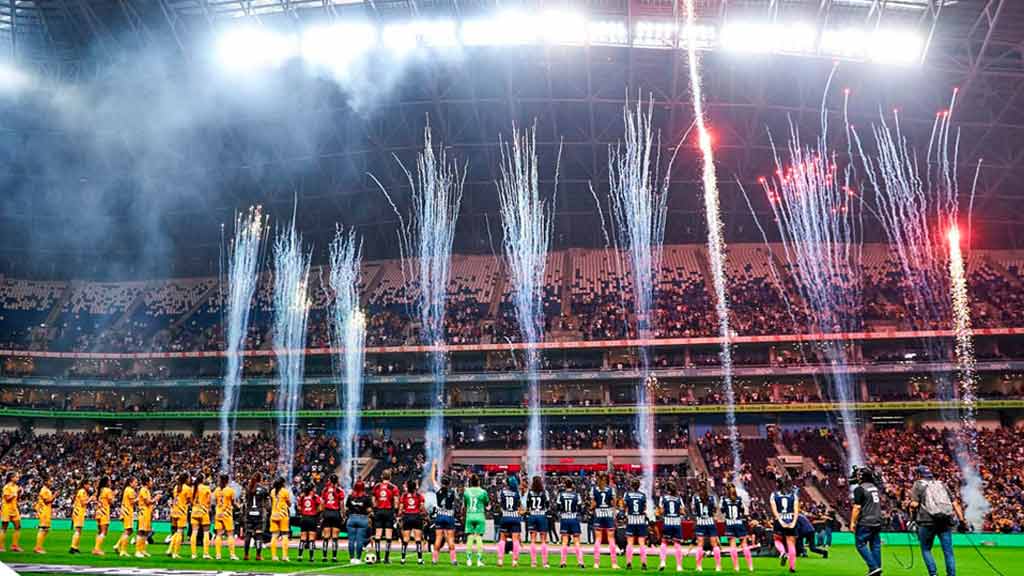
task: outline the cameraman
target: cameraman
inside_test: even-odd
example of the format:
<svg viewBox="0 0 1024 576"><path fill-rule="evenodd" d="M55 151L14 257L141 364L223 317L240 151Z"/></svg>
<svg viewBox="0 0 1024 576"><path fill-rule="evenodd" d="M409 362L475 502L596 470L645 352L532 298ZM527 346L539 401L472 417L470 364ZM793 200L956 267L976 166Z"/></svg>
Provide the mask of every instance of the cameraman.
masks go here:
<svg viewBox="0 0 1024 576"><path fill-rule="evenodd" d="M855 533L855 542L856 548L868 567L868 576L879 576L882 572L881 562L882 550L882 545L880 536L883 524L881 501L881 493L874 473L869 467L855 467L850 478L850 485L856 485L853 494L853 506L851 518L851 526Z"/></svg>
<svg viewBox="0 0 1024 576"><path fill-rule="evenodd" d="M923 465L918 467L918 477L911 489L911 510L916 512L917 532L923 558L930 576L937 576L937 567L931 551L936 535L942 548L947 576L955 576L956 572L952 538L952 533L958 521L964 523L964 515L959 503L951 498L944 483L935 479L929 468Z"/></svg>

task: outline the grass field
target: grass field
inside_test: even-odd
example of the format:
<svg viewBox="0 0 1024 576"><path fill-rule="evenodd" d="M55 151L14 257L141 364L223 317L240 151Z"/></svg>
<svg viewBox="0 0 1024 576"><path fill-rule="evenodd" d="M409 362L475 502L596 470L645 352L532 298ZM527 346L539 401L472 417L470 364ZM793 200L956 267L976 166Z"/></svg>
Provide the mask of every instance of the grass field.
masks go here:
<svg viewBox="0 0 1024 576"><path fill-rule="evenodd" d="M151 545L150 550L154 557L148 559L118 558L111 550L118 537L113 535L105 541L106 557L95 557L87 553L93 546L94 532L85 532L80 546L86 552L79 555L67 554L71 535L66 531L56 531L46 541L47 555L36 555L30 551L35 539L35 530L29 529L22 532L22 553L7 552L0 554L0 561L9 564L41 564L87 566L99 568L142 568L193 571L242 572L308 574L337 574L374 573L402 576L451 574L453 568L446 563L433 567L429 565L417 566L414 554L410 554L411 563L401 567L397 562L399 556L397 542L393 549L391 565L351 566L347 564L347 552L343 563L296 562L297 549L292 548L292 561L288 563L231 561L171 560L164 556L163 534L157 534L157 544ZM816 557L798 559L797 573L833 576L863 576L867 571L854 548L847 546L836 546L827 561ZM927 575L917 548L909 549L905 540L886 545L883 560L886 575ZM1005 576L1024 574L1024 548L985 548L981 552ZM460 566L454 570L486 576L502 573L580 573L578 568L541 570L521 566L517 569L495 567L493 554L485 557L486 566L482 568L464 566L465 554L459 554ZM996 574L972 547L962 547L957 550L958 576L992 576ZM777 558L755 558L755 571L760 574L781 576L789 572L780 566ZM732 573L731 561L727 554L723 554L723 572ZM693 573L694 560L692 556L684 561L685 572ZM649 556L650 573L657 573L657 556ZM713 560L705 558L704 571L714 573ZM674 560L670 554L665 574L674 573ZM604 555L602 573L611 573L608 557ZM590 566L590 547L586 546L587 572L595 572ZM520 560L528 564L530 558L525 553ZM187 542L181 550L188 557ZM941 554L937 554L942 575ZM49 574L70 574L66 572L45 572ZM552 554L552 561L557 562L557 555ZM640 572L637 558L636 572Z"/></svg>

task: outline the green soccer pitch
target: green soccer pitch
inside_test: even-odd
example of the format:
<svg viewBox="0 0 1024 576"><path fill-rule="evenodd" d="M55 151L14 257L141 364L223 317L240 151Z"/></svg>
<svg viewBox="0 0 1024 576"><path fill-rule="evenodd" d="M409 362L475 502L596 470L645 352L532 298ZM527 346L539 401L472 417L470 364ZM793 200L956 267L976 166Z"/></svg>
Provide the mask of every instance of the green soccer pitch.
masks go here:
<svg viewBox="0 0 1024 576"><path fill-rule="evenodd" d="M45 573L54 575L79 574L78 568L92 567L88 574L104 574L104 569L138 568L133 573L139 576L172 576L173 571L194 572L249 573L332 574L378 573L384 575L450 575L455 571L482 576L492 576L500 573L547 574L592 573L590 547L585 545L587 569L581 570L574 565L571 551L569 568L557 568L559 557L552 546L550 559L556 565L547 570L529 568L529 555L521 554L519 567L512 569L508 556L504 568L496 568L493 553L484 557L485 567L466 567L464 553L458 554L460 566L453 568L445 560L448 554L442 553L442 562L435 566L430 566L428 554L424 566L417 566L414 553L410 552L407 565L398 564L400 545L393 545L392 564L350 566L347 562L347 550L342 553L343 560L336 564L320 562L318 549L315 563L296 561L297 549L291 549L291 562L191 560L187 541L182 547L183 559L173 561L165 556L164 534L158 533L154 544L148 547L153 556L147 559L119 558L111 550L119 535L113 532L104 544L107 556L97 557L89 554L94 542L94 531L86 531L81 541L82 554L69 555L70 531L59 530L51 534L46 541L47 555L38 555L31 552L36 534L34 528L22 531L21 544L25 552L0 552L0 561L14 566L23 574ZM1024 574L1024 548L980 547L984 560L972 546L959 546L957 550L957 575L962 576L999 576L984 562L985 558L1005 576ZM827 576L863 576L867 569L852 546L834 546L828 560L814 556L798 559L797 573ZM909 548L908 541L901 535L885 546L883 555L884 573L888 575L928 576L917 547ZM777 557L755 558L755 574L778 576L788 575L788 570L780 566ZM723 573L733 573L729 555L723 550ZM649 557L649 573L657 573L658 557L653 553ZM709 556L704 559L704 573L714 573L714 560ZM694 573L694 558L690 556L684 560L684 572ZM674 558L669 554L665 574L675 573ZM606 553L599 573L612 573ZM936 555L943 575L941 551L936 548ZM639 573L639 554L632 572ZM237 550L240 557L243 551L239 545ZM626 573L624 567L616 573ZM741 554L741 567L745 565ZM37 565L34 569L25 565Z"/></svg>

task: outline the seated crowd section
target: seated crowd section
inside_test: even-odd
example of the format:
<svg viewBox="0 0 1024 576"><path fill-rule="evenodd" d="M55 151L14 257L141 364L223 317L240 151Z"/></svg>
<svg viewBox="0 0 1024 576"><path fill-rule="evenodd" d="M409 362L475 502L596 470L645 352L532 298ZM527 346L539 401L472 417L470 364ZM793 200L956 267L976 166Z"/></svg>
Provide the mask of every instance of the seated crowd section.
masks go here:
<svg viewBox="0 0 1024 576"><path fill-rule="evenodd" d="M221 350L224 346L224 303L227 291L214 277L122 282L53 282L0 278L0 347L18 350L117 352ZM636 322L632 280L626 255L609 250L574 249L548 254L538 323L545 335L565 340L603 340L635 337ZM729 247L726 283L733 331L738 335L806 334L814 325L781 246L740 244ZM496 343L522 340L514 306L514 290L503 259L490 255L455 255L451 262L444 336L448 344ZM664 246L657 276L650 327L653 338L712 336L717 331L707 252L702 246ZM843 313L845 328L928 329L935 327L913 312L917 304L895 255L882 245L865 245L860 260L861 277L834 279L838 290L860 291L859 307ZM363 264L360 291L367 316L367 345L396 346L419 343L415 262L382 261ZM978 327L1024 326L1024 251L973 251L968 268L973 324ZM332 295L326 281L330 271L315 267L311 273L309 347L328 346L332 339L330 324ZM251 309L247 349L269 348L273 315L272 279L269 271L262 275Z"/></svg>

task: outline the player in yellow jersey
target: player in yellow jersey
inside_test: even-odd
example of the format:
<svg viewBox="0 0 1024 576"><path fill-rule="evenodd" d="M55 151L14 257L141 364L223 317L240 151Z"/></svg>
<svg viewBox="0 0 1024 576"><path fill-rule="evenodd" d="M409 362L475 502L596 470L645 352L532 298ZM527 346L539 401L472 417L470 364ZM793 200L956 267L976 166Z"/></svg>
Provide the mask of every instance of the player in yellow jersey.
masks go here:
<svg viewBox="0 0 1024 576"><path fill-rule="evenodd" d="M93 549L92 554L98 556L103 556L102 544L109 530L109 526L111 518L111 511L116 496L110 486L110 479L105 476L100 479L97 489L96 508L94 514L95 519L97 523L97 532Z"/></svg>
<svg viewBox="0 0 1024 576"><path fill-rule="evenodd" d="M154 502L151 490L152 480L147 476L143 476L140 482L141 486L138 492L137 500L138 512L138 526L135 545L135 558L142 558L150 556L146 549L149 537L152 535L152 525Z"/></svg>
<svg viewBox="0 0 1024 576"><path fill-rule="evenodd" d="M179 558L180 547L183 541L188 520L188 512L193 500L193 489L187 474L182 473L179 477L173 492L173 498L171 514L171 520L173 535L166 553L173 558Z"/></svg>
<svg viewBox="0 0 1024 576"><path fill-rule="evenodd" d="M5 551L6 534L8 523L12 525L14 529L11 542L11 551L16 552L22 551L19 545L20 538L21 520L18 500L21 490L18 484L19 476L17 472L9 472L6 476L2 494L2 505L0 505L0 552Z"/></svg>
<svg viewBox="0 0 1024 576"><path fill-rule="evenodd" d="M70 554L79 554L79 544L86 517L87 508L93 499L90 483L86 479L82 479L73 501L72 516L73 535L69 550Z"/></svg>
<svg viewBox="0 0 1024 576"><path fill-rule="evenodd" d="M270 547L272 559L277 561L277 544L280 543L281 559L285 562L289 561L288 551L289 539L289 522L291 499L291 495L285 484L284 478L279 477L274 483L270 496L271 504L270 529L271 535Z"/></svg>
<svg viewBox="0 0 1024 576"><path fill-rule="evenodd" d="M203 559L212 559L209 553L209 542L208 538L210 523L210 515L212 503L212 493L205 473L199 472L196 477L195 490L192 506L191 519L191 534L190 543L192 559L196 559L198 539L202 537Z"/></svg>
<svg viewBox="0 0 1024 576"><path fill-rule="evenodd" d="M123 531L121 536L115 546L115 550L120 557L127 557L130 555L128 551L129 544L133 531L135 516L135 507L138 499L138 495L136 490L138 486L138 480L134 477L130 477L127 484L122 493L120 513L123 524Z"/></svg>
<svg viewBox="0 0 1024 576"><path fill-rule="evenodd" d="M40 474L40 487L34 508L38 519L37 537L34 552L38 554L46 554L43 545L46 537L51 528L52 522L52 506L55 498L50 488L50 478L48 474L44 472Z"/></svg>
<svg viewBox="0 0 1024 576"><path fill-rule="evenodd" d="M228 545L231 560L238 560L235 550L234 517L235 500L236 496L234 488L228 485L229 479L226 474L221 474L219 478L218 487L214 492L216 505L215 528L216 533L215 546L216 559L221 560L222 543L226 541Z"/></svg>

